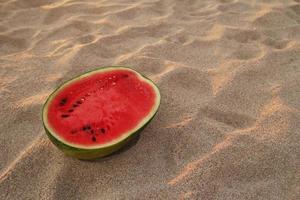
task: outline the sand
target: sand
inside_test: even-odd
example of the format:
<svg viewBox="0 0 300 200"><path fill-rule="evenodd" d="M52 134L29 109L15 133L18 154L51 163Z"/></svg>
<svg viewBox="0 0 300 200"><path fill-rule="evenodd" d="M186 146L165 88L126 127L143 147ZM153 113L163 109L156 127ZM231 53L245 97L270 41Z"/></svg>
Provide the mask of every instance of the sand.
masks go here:
<svg viewBox="0 0 300 200"><path fill-rule="evenodd" d="M300 195L300 0L282 0L217 0L213 1L179 0L105 0L0 0L0 194L0 199L138 199L208 199L244 200L248 199L297 200ZM49 142L44 132L41 120L41 109L46 98L58 85L76 75L106 65L127 65L152 78L159 86L162 96L161 106L156 117L137 139L120 152L109 157L92 162L86 162L67 157Z"/></svg>

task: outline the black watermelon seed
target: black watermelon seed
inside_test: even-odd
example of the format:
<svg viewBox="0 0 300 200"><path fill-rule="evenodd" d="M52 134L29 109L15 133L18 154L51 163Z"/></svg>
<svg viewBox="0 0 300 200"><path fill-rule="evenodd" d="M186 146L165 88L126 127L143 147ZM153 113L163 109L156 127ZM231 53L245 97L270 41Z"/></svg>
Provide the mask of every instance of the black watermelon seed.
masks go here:
<svg viewBox="0 0 300 200"><path fill-rule="evenodd" d="M77 104L73 104L73 106L74 108L78 106Z"/></svg>
<svg viewBox="0 0 300 200"><path fill-rule="evenodd" d="M82 127L82 130L84 131L88 131L92 128L91 127L90 125L86 125Z"/></svg>
<svg viewBox="0 0 300 200"><path fill-rule="evenodd" d="M94 142L96 142L96 137L94 135L92 138L93 143Z"/></svg>
<svg viewBox="0 0 300 200"><path fill-rule="evenodd" d="M69 109L68 112L73 112L75 110L73 109Z"/></svg>
<svg viewBox="0 0 300 200"><path fill-rule="evenodd" d="M82 102L80 101L75 102L78 104L82 104Z"/></svg>
<svg viewBox="0 0 300 200"><path fill-rule="evenodd" d="M105 129L103 128L100 129L101 133L105 133Z"/></svg>
<svg viewBox="0 0 300 200"><path fill-rule="evenodd" d="M60 106L64 106L67 102L67 100L68 99L65 98L61 99L60 104Z"/></svg>
<svg viewBox="0 0 300 200"><path fill-rule="evenodd" d="M61 116L62 118L66 118L70 116L71 115L66 114L62 114Z"/></svg>

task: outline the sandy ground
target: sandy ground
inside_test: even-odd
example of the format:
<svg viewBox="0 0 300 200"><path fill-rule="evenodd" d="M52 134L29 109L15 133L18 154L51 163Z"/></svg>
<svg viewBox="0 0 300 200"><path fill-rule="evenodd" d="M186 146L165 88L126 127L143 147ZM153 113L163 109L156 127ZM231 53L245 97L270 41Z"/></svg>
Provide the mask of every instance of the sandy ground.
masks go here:
<svg viewBox="0 0 300 200"><path fill-rule="evenodd" d="M241 200L248 199L297 200L300 195L300 0L272 0L238 0L200 1L192 0L105 0L0 0L0 194L0 199L198 199L216 199ZM43 130L40 112L45 99L60 83L83 72L105 65L128 65L152 78L161 89L162 101L158 115L135 142L117 154L94 162L85 162L66 157L49 142Z"/></svg>

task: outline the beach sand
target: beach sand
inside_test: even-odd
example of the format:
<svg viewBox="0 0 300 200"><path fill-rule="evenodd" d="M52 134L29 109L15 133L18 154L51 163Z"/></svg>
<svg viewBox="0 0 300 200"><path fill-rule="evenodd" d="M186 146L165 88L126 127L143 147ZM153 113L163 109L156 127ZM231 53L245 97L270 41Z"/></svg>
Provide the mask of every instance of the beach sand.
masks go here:
<svg viewBox="0 0 300 200"><path fill-rule="evenodd" d="M295 200L300 198L300 0L293 0L216 0L212 1L180 0L105 0L0 0L0 184L0 199L138 199L209 199L243 200L250 199ZM46 98L58 85L76 75L106 65L123 65L130 66L154 80L161 90L162 102L157 116L138 138L123 150L109 157L92 162L86 162L64 156L49 140L44 132L41 120L41 109Z"/></svg>

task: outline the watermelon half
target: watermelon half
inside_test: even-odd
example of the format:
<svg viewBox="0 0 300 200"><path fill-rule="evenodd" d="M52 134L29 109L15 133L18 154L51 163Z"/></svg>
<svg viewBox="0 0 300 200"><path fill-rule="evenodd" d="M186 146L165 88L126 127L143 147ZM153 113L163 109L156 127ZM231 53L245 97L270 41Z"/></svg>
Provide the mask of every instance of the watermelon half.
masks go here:
<svg viewBox="0 0 300 200"><path fill-rule="evenodd" d="M142 130L151 120L157 112L160 102L160 94L156 85L150 80L139 73L129 68L125 67L113 66L115 67L103 67L99 69L85 73L63 84L49 96L43 108L43 121L44 127L48 136L53 143L66 154L81 159L93 159L105 156L114 152L119 149Z"/></svg>

